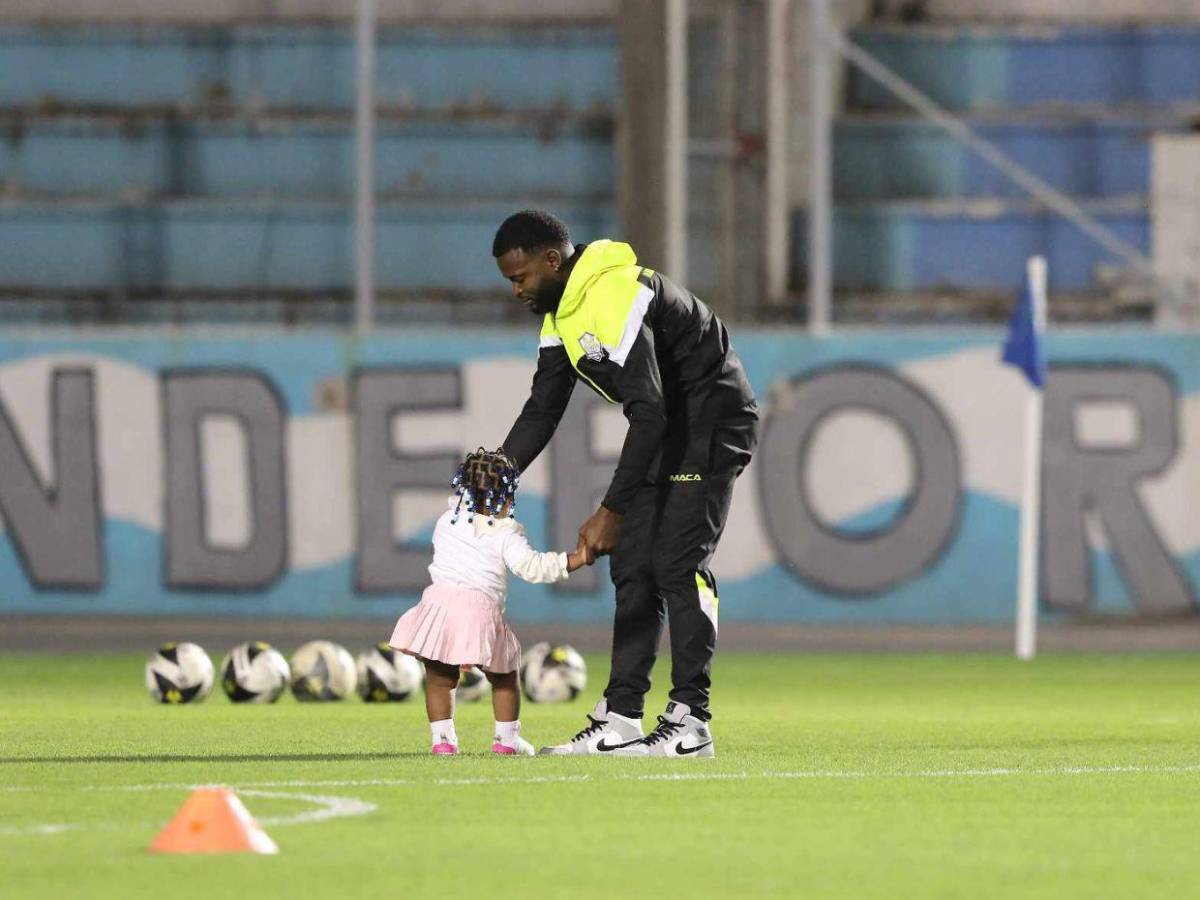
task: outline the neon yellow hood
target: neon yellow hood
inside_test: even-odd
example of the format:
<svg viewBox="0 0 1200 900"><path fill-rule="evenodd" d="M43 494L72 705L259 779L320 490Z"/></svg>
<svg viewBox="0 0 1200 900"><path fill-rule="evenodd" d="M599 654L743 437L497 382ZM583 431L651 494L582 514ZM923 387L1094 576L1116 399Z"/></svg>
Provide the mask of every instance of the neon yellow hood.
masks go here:
<svg viewBox="0 0 1200 900"><path fill-rule="evenodd" d="M570 275L555 316L559 318L568 317L579 307L587 291L600 276L611 270L636 265L637 258L630 244L603 239L589 243L576 262Z"/></svg>

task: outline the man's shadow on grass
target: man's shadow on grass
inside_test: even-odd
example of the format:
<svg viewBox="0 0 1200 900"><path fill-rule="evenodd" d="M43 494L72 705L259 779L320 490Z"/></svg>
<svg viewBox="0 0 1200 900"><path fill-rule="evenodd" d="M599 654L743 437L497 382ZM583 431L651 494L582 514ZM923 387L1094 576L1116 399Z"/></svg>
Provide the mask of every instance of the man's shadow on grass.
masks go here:
<svg viewBox="0 0 1200 900"><path fill-rule="evenodd" d="M330 762L383 760L430 757L429 751L423 752L281 753L225 754L155 754L115 755L101 754L82 756L50 756L0 757L0 765L13 764L77 764L100 763L134 763L141 762L160 763L193 762L255 763L260 762Z"/></svg>

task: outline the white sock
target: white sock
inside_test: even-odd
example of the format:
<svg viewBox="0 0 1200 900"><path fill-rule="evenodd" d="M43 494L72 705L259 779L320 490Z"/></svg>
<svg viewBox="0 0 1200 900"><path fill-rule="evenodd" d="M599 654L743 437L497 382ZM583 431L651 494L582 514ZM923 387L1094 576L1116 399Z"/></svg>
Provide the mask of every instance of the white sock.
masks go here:
<svg viewBox="0 0 1200 900"><path fill-rule="evenodd" d="M441 720L430 722L432 740L432 744L448 743L458 746L458 741L454 724L454 720L452 718Z"/></svg>
<svg viewBox="0 0 1200 900"><path fill-rule="evenodd" d="M510 747L515 747L519 736L520 728L520 721L516 720L509 722L495 721L495 740L504 745Z"/></svg>

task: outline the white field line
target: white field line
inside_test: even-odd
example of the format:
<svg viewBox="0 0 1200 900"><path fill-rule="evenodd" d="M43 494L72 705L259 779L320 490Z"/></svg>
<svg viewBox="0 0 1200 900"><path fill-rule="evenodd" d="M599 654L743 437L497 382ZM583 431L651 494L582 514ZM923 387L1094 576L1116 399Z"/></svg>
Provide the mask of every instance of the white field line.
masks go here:
<svg viewBox="0 0 1200 900"><path fill-rule="evenodd" d="M259 825L272 827L287 825L321 822L336 818L365 815L375 811L378 807L374 804L354 798L251 789L245 788L237 791L240 796L302 801L312 804L318 808L290 815L258 818ZM117 827L114 822L87 824L58 823L0 827L0 837L11 836L46 836L69 831L107 829ZM208 785L163 785L129 786L141 790L189 790ZM90 787L83 790L102 790L103 788ZM161 827L162 823L155 823L153 827Z"/></svg>
<svg viewBox="0 0 1200 900"><path fill-rule="evenodd" d="M484 786L589 783L596 784L630 782L675 781L732 781L788 779L884 780L889 779L954 779L1107 775L1126 774L1200 774L1200 764L1160 766L1123 765L1096 767L1080 766L1031 769L1008 768L923 770L887 772L821 770L745 772L661 772L597 778L587 774L557 776L441 778L427 780L409 779L295 780L263 781L224 785L246 796L280 799L293 799L311 803L319 808L288 816L267 817L259 820L263 826L272 826L318 822L341 817L364 815L377 810L377 805L353 798L262 790L268 788L455 786ZM191 789L215 786L186 783L151 783L119 786L0 786L0 793L25 793L67 790L129 792ZM61 823L0 828L0 836L51 835L73 830L112 827L111 823L91 826Z"/></svg>
<svg viewBox="0 0 1200 900"><path fill-rule="evenodd" d="M290 825L325 821L335 818L365 815L375 811L378 807L374 804L352 798L332 796L323 796L251 789L242 789L236 792L242 796L305 801L313 804L319 808L288 816L258 818L259 823L264 826Z"/></svg>
<svg viewBox="0 0 1200 900"><path fill-rule="evenodd" d="M493 786L513 784L574 783L578 782L603 783L665 781L700 781L802 779L912 779L1047 776L1079 776L1121 774L1181 774L1200 773L1200 763L1171 766L1154 766L1060 767L1033 769L1007 768L944 770L883 771L878 772L825 770L742 772L663 772L610 776L576 775L521 777L493 777L418 779L298 780L245 783L244 787L326 787L455 786Z"/></svg>
<svg viewBox="0 0 1200 900"><path fill-rule="evenodd" d="M71 830L79 830L82 826L63 823L56 823L27 826L7 826L0 829L0 836L45 835L52 835Z"/></svg>
<svg viewBox="0 0 1200 900"><path fill-rule="evenodd" d="M928 769L905 771L853 771L823 770L740 772L662 772L595 776L590 774L417 779L413 778L283 780L230 783L223 785L235 790L282 788L325 788L432 786L489 786L582 783L610 783L666 781L784 780L947 779L1074 776L1095 776L1121 774L1200 774L1200 763L1193 764L1155 766L1150 765L1074 766L1031 768ZM117 791L187 790L200 786L190 783L150 783L130 785L74 787L0 786L0 793L60 790Z"/></svg>

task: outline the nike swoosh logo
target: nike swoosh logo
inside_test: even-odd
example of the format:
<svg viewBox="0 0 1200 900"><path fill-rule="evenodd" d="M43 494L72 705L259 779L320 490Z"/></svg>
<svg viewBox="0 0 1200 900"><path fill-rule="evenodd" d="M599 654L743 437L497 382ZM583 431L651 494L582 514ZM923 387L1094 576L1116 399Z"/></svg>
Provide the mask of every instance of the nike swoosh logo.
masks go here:
<svg viewBox="0 0 1200 900"><path fill-rule="evenodd" d="M711 745L713 741L709 741L693 747L687 748L678 745L675 749L676 755L687 755L698 752L700 750Z"/></svg>
<svg viewBox="0 0 1200 900"><path fill-rule="evenodd" d="M596 744L596 750L602 752L606 752L614 750L632 743L636 743L636 741L624 742L613 744L608 744L605 738Z"/></svg>

